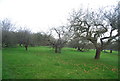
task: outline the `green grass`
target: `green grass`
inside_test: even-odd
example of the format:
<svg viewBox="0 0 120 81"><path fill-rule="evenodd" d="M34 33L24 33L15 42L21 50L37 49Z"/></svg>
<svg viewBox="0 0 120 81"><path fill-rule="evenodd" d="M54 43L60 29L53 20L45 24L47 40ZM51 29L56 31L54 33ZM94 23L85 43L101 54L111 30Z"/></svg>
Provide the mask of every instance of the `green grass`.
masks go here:
<svg viewBox="0 0 120 81"><path fill-rule="evenodd" d="M0 81L2 78L2 50L0 48Z"/></svg>
<svg viewBox="0 0 120 81"><path fill-rule="evenodd" d="M108 53L101 53L101 59L97 60L94 59L95 54L95 50L91 50L87 52L81 52L77 51L74 49L70 48L66 48L62 49L62 53L60 54L56 54L52 48L46 47L29 47L28 51L25 51L25 49L21 47L17 47L19 48L5 48L4 47L2 56L3 58L3 67L2 78L5 79L117 79L118 77L118 53L115 51L114 50L112 54Z"/></svg>

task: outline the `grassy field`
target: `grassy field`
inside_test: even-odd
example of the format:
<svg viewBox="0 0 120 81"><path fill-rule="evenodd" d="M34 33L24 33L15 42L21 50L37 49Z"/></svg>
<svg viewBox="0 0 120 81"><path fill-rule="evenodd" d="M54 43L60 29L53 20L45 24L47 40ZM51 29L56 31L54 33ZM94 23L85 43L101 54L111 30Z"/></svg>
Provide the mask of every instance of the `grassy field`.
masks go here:
<svg viewBox="0 0 120 81"><path fill-rule="evenodd" d="M91 50L87 52L81 52L74 50L76 49L69 48L65 48L63 49L61 54L55 54L52 48L46 47L29 47L28 51L25 51L25 49L21 47L17 47L19 48L4 48L3 51L2 55L3 59L3 70L2 75L3 79L117 79L118 77L118 53L115 51L114 50L112 54L108 53L103 53L102 51L101 58L102 59L97 60L93 59L95 54L95 50Z"/></svg>

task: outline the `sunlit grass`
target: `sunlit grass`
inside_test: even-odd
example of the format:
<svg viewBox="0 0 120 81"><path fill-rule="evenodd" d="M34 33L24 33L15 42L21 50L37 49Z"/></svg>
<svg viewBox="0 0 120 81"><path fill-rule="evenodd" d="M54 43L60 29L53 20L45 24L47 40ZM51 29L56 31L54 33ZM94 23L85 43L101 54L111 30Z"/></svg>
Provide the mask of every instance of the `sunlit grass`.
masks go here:
<svg viewBox="0 0 120 81"><path fill-rule="evenodd" d="M52 48L48 47L29 47L28 51L25 51L25 49L21 47L17 47L19 48L7 48L3 49L3 78L6 79L117 79L118 77L118 53L115 51L114 50L112 54L110 53L106 53L102 52L101 55L101 59L97 60L94 59L95 51L96 50L92 50L85 52L80 52L75 50L77 49L69 48L65 48L63 49L61 54L56 54Z"/></svg>

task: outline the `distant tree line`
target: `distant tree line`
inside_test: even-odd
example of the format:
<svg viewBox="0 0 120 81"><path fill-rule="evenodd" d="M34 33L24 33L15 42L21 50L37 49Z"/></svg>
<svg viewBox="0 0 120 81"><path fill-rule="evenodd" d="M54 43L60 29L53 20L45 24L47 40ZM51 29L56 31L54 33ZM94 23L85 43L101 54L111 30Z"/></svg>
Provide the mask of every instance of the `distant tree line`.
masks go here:
<svg viewBox="0 0 120 81"><path fill-rule="evenodd" d="M26 49L27 51L28 45L31 46L48 46L49 44L48 39L51 37L52 38L50 35L49 37L44 33L40 32L36 33L32 33L29 29L25 28L19 28L18 31L13 23L12 25L12 23L9 19L5 19L1 21L0 24L2 28L2 47L14 47L18 46L18 45L22 47L23 45Z"/></svg>

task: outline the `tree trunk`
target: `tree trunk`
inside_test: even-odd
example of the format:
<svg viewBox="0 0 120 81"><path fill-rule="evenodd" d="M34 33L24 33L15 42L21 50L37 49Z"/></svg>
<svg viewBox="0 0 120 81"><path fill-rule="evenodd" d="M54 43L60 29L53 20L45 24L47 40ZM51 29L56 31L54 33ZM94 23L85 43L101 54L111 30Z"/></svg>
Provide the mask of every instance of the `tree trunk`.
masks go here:
<svg viewBox="0 0 120 81"><path fill-rule="evenodd" d="M28 47L29 46L25 46L26 52Z"/></svg>
<svg viewBox="0 0 120 81"><path fill-rule="evenodd" d="M96 48L96 52L95 59L100 59L101 48Z"/></svg>
<svg viewBox="0 0 120 81"><path fill-rule="evenodd" d="M55 53L61 53L61 48L57 46L55 48Z"/></svg>
<svg viewBox="0 0 120 81"><path fill-rule="evenodd" d="M58 53L58 49L56 45L55 48L55 53Z"/></svg>
<svg viewBox="0 0 120 81"><path fill-rule="evenodd" d="M79 51L83 52L83 51L78 45L77 50Z"/></svg>
<svg viewBox="0 0 120 81"><path fill-rule="evenodd" d="M25 48L27 52L28 49L28 44L25 44Z"/></svg>
<svg viewBox="0 0 120 81"><path fill-rule="evenodd" d="M112 50L110 48L110 53L112 53Z"/></svg>
<svg viewBox="0 0 120 81"><path fill-rule="evenodd" d="M20 42L19 46L22 47L22 44Z"/></svg>
<svg viewBox="0 0 120 81"><path fill-rule="evenodd" d="M80 47L78 45L77 50L80 51Z"/></svg>

